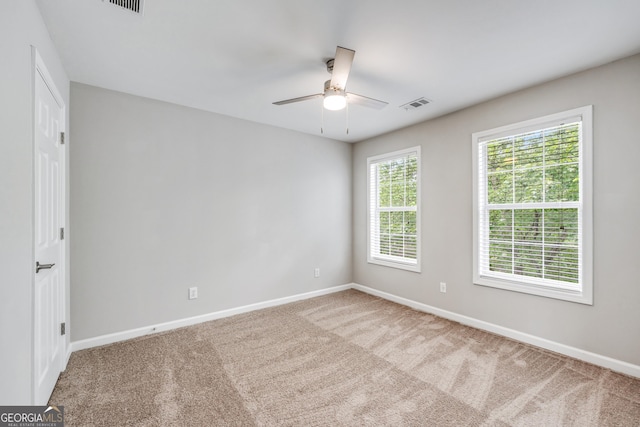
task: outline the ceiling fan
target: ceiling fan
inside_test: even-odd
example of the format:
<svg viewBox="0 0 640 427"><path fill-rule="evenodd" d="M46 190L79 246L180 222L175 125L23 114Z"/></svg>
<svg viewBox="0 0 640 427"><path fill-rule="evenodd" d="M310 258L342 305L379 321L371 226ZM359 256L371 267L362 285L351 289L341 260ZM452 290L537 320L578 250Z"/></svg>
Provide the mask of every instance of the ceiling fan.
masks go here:
<svg viewBox="0 0 640 427"><path fill-rule="evenodd" d="M283 105L323 97L323 103L325 109L332 110L340 110L346 107L347 103L354 104L376 109L382 109L389 103L364 96L346 92L346 85L355 53L353 50L337 46L336 51L335 58L331 59L326 62L327 70L331 75L331 79L324 82L324 91L321 93L274 102L275 105Z"/></svg>

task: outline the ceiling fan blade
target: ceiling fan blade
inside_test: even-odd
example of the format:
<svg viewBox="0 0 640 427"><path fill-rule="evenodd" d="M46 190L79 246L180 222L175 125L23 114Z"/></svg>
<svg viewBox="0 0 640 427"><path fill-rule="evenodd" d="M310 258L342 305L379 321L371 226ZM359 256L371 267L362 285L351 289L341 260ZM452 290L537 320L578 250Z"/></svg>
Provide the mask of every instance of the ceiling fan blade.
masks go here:
<svg viewBox="0 0 640 427"><path fill-rule="evenodd" d="M347 99L350 104L363 105L361 106L377 109L381 109L385 107L388 103L386 102L367 97L351 93L347 93Z"/></svg>
<svg viewBox="0 0 640 427"><path fill-rule="evenodd" d="M355 53L355 51L338 46L336 50L330 86L337 89L345 90L347 81L350 71Z"/></svg>
<svg viewBox="0 0 640 427"><path fill-rule="evenodd" d="M320 94L317 94L300 97L276 102L273 102L274 105L283 105L298 102L304 101L324 96L321 92Z"/></svg>

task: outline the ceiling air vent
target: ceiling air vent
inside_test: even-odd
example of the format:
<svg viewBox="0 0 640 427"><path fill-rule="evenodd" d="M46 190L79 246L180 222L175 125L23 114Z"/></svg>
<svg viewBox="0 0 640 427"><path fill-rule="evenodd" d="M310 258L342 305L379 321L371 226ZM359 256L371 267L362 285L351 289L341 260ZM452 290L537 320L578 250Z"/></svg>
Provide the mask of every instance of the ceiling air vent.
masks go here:
<svg viewBox="0 0 640 427"><path fill-rule="evenodd" d="M112 4L135 13L140 14L142 13L143 0L108 0L108 2Z"/></svg>
<svg viewBox="0 0 640 427"><path fill-rule="evenodd" d="M423 97L402 105L399 107L402 108L408 111L409 110L414 110L424 106L430 103L431 103L431 101Z"/></svg>

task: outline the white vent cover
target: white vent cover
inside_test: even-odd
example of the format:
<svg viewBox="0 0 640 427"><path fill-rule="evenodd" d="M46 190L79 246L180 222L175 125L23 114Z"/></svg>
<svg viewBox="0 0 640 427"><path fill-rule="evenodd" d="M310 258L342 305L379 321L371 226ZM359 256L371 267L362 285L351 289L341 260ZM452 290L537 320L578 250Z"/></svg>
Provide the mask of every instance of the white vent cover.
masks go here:
<svg viewBox="0 0 640 427"><path fill-rule="evenodd" d="M143 0L108 0L109 3L138 14L142 14Z"/></svg>
<svg viewBox="0 0 640 427"><path fill-rule="evenodd" d="M402 108L408 111L409 110L414 110L424 106L430 103L431 103L431 101L423 97L402 105L399 107Z"/></svg>

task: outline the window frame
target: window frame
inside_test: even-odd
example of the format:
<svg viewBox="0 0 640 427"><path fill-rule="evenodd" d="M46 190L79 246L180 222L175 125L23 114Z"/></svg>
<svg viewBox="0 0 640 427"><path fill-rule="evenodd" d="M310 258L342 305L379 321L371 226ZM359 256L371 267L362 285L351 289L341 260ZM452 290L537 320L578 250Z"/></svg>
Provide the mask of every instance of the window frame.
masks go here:
<svg viewBox="0 0 640 427"><path fill-rule="evenodd" d="M374 264L420 273L421 271L421 224L421 171L422 167L421 162L420 146L417 146L369 157L367 159L367 263ZM399 158L405 158L410 154L415 154L417 163L416 202L415 210L416 214L416 257L415 261L406 258L377 254L373 253L374 248L380 246L380 244L374 246L372 240L375 234L375 228L379 226L376 207L378 194L377 190L379 181L375 179L375 194L372 187L372 166Z"/></svg>
<svg viewBox="0 0 640 427"><path fill-rule="evenodd" d="M593 105L581 107L472 134L473 184L473 284L519 292L589 305L593 305L593 159ZM581 125L581 140L579 146L579 170L580 178L578 202L553 202L556 208L577 206L581 224L579 250L580 282L575 286L563 286L559 283L548 279L529 279L525 281L503 276L497 272L481 271L481 245L487 251L489 246L489 226L480 224L483 209L487 209L484 216L488 220L489 207L479 205L484 199L485 205L489 205L486 194L481 199L480 188L488 189L486 183L481 182L481 172L486 180L487 172L481 170L480 145L489 141L508 136L513 136L527 132L541 130L580 117ZM484 161L485 168L488 162Z"/></svg>

